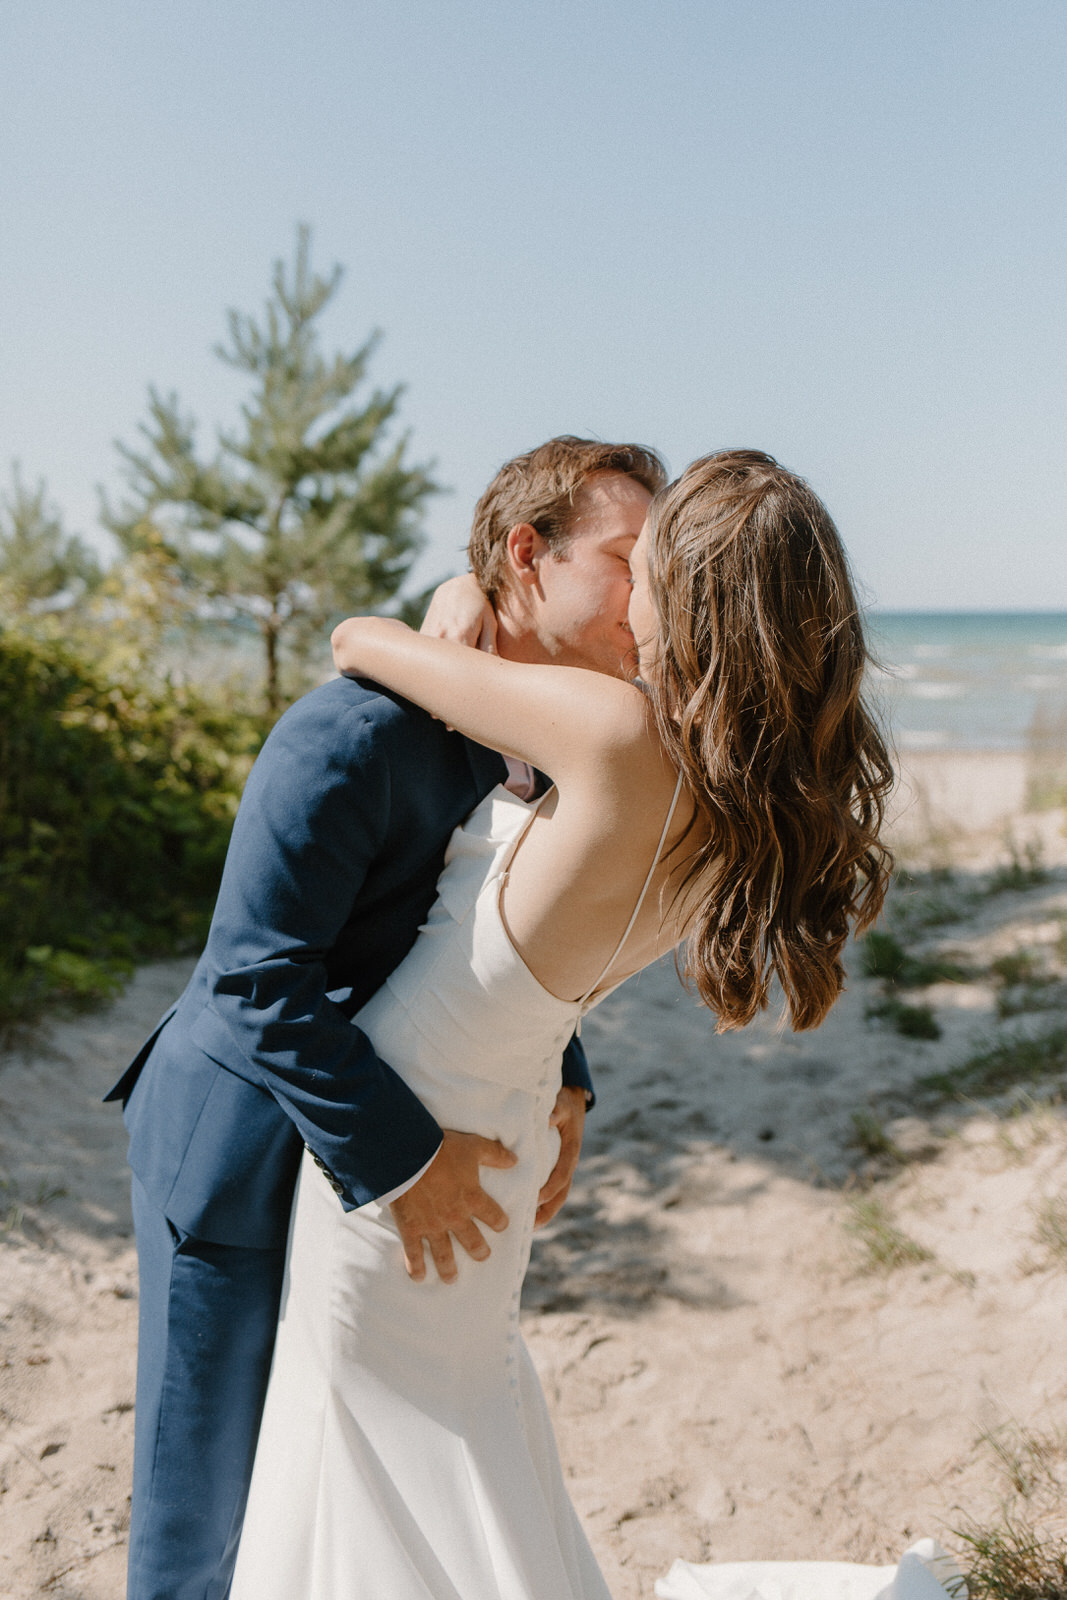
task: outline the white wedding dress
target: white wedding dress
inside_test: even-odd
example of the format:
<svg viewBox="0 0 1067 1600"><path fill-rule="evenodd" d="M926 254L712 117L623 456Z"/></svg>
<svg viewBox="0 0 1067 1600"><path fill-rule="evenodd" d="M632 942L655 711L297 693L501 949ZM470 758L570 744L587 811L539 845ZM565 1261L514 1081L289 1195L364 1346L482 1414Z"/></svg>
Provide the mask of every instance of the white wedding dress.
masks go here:
<svg viewBox="0 0 1067 1600"><path fill-rule="evenodd" d="M482 1181L511 1219L505 1233L490 1235L491 1257L478 1264L457 1250L459 1277L454 1284L408 1279L390 1209L373 1204L345 1213L322 1171L305 1152L294 1205L277 1343L230 1600L611 1600L567 1493L543 1394L519 1330L519 1298L529 1254L538 1191L554 1165L560 1143L548 1120L559 1088L561 1055L583 1012L600 999L647 890L680 792L681 780L631 923L596 984L578 1003L555 998L535 979L507 937L498 902L511 857L536 809L498 787L452 836L434 905L410 953L355 1019L442 1125L498 1138L519 1157L512 1170L481 1169ZM824 1573L787 1588L789 1569L736 1568L691 1567L679 1561L656 1591L672 1600L831 1600ZM926 1600L927 1592L878 1588L880 1600ZM875 1587L832 1591L845 1600L874 1600Z"/></svg>
<svg viewBox="0 0 1067 1600"><path fill-rule="evenodd" d="M538 1191L555 1164L560 1139L548 1122L560 1084L561 1055L583 1012L599 998L635 917L600 978L581 1002L560 1000L543 988L518 955L504 927L498 902L509 864L535 809L498 787L452 836L435 902L411 952L355 1019L442 1125L499 1139L519 1157L512 1170L481 1169L482 1181L510 1217L506 1231L490 1235L491 1256L478 1264L457 1250L459 1277L453 1285L407 1278L391 1212L373 1203L347 1214L309 1154L304 1154L293 1215L278 1338L230 1600L611 1600L567 1494L542 1392L519 1330L519 1298L529 1255Z"/></svg>

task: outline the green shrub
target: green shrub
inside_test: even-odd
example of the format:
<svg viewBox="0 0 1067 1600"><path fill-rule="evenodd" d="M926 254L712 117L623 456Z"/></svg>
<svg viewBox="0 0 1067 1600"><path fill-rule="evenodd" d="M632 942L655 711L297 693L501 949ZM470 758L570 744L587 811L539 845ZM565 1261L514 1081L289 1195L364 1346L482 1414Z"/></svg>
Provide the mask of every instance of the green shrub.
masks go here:
<svg viewBox="0 0 1067 1600"><path fill-rule="evenodd" d="M190 689L170 685L116 684L67 645L6 630L0 632L0 1025L30 1014L54 997L84 1003L116 991L134 958L194 945L205 932L241 788L264 731L254 718L212 704Z"/></svg>

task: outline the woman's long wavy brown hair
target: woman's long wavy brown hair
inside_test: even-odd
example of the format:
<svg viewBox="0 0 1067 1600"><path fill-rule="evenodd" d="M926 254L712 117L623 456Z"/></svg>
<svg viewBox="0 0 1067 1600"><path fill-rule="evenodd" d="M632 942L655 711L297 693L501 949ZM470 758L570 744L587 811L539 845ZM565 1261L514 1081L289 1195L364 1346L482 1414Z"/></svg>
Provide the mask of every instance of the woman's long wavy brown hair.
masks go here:
<svg viewBox="0 0 1067 1600"><path fill-rule="evenodd" d="M706 839L685 862L684 892L691 907L684 969L723 1029L746 1024L767 1005L772 976L780 980L793 1028L808 1029L821 1022L844 986L842 952L851 920L861 931L876 918L886 893L891 858L878 836L893 775L887 750L860 693L868 652L845 553L833 521L809 485L762 452L732 449L698 460L654 498L650 514L649 584L662 631L658 657L647 675L659 733L707 822Z"/></svg>

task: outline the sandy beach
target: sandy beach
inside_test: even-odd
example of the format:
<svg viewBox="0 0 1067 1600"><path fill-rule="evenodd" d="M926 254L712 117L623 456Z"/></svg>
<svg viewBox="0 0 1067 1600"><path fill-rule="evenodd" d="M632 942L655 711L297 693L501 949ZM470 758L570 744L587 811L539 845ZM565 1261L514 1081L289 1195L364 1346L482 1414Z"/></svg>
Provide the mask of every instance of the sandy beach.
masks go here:
<svg viewBox="0 0 1067 1600"><path fill-rule="evenodd" d="M646 1600L671 1561L814 1558L883 1562L926 1533L958 1549L957 1527L989 1516L1028 1462L1058 1473L1067 1431L1067 1125L1056 1082L955 1096L919 1081L954 1071L996 1042L1041 1037L1065 1021L1067 854L1063 812L1026 813L1027 773L1023 756L925 753L907 759L892 824L917 897L942 894L941 913L907 921L908 955L954 961L961 972L908 989L908 1004L931 1007L940 1037L907 1037L869 1013L888 992L850 951L848 990L824 1027L806 1036L780 1032L773 1017L721 1038L666 964L629 983L590 1018L584 1033L599 1095L572 1201L537 1244L525 1298L525 1331L553 1411L570 1486L616 1600ZM121 1121L99 1098L186 978L188 961L144 967L109 1009L55 1021L0 1056L0 1597L115 1600L122 1595L130 1476L137 1288ZM1027 955L1013 983L1005 958Z"/></svg>

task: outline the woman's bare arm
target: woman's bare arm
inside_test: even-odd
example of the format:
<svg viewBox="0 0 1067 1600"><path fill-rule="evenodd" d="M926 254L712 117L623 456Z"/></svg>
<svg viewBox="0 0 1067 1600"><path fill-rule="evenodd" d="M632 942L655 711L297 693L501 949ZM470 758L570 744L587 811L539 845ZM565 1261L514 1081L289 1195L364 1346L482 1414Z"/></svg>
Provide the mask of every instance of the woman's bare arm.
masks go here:
<svg viewBox="0 0 1067 1600"><path fill-rule="evenodd" d="M644 700L637 689L616 679L584 669L511 662L447 640L421 636L394 619L363 617L341 622L331 635L335 664L343 674L371 678L411 700L479 743L529 761L559 780L569 773L625 758L647 737Z"/></svg>

